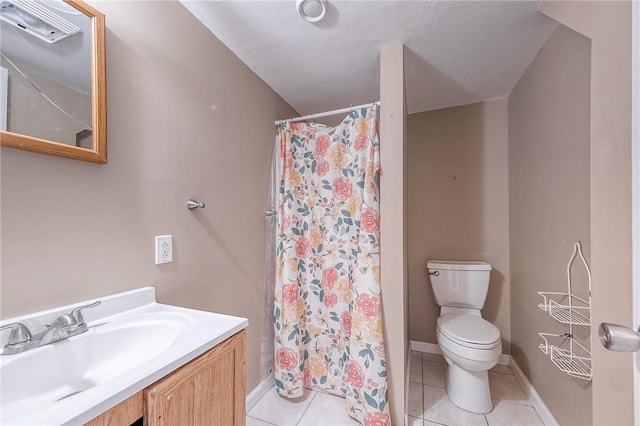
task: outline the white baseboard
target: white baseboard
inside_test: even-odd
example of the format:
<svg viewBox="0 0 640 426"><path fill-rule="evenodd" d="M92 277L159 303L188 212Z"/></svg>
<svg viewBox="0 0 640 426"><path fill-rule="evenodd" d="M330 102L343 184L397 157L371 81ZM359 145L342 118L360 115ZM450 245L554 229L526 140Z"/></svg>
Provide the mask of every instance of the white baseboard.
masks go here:
<svg viewBox="0 0 640 426"><path fill-rule="evenodd" d="M498 365L502 365L509 366L510 364L511 357L507 354L501 354L498 361Z"/></svg>
<svg viewBox="0 0 640 426"><path fill-rule="evenodd" d="M434 354L442 354L440 347L436 344L416 341L410 341L410 349L416 351ZM507 354L501 354L497 364L501 365L510 365L510 359L511 357Z"/></svg>
<svg viewBox="0 0 640 426"><path fill-rule="evenodd" d="M416 351L434 354L442 354L441 349L440 351L439 345L431 343L427 343L418 341L410 341L410 349Z"/></svg>
<svg viewBox="0 0 640 426"><path fill-rule="evenodd" d="M248 394L246 398L246 411L248 412L274 385L274 377L271 373L267 378L260 383L253 390L253 391Z"/></svg>
<svg viewBox="0 0 640 426"><path fill-rule="evenodd" d="M558 423L540 396L535 390L513 358L512 357L509 365L514 374L514 375L528 397L534 409L535 409L545 426L558 426Z"/></svg>
<svg viewBox="0 0 640 426"><path fill-rule="evenodd" d="M509 366L517 380L523 389L545 426L558 426L558 423L540 396L535 390L513 358L510 355L502 354L497 364ZM434 354L443 354L437 344L414 341L410 341L410 349L416 351Z"/></svg>

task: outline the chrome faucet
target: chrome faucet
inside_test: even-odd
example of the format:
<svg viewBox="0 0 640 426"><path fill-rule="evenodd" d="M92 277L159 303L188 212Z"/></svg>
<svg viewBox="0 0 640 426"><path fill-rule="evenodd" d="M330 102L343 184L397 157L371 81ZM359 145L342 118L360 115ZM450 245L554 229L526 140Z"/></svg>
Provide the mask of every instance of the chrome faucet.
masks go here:
<svg viewBox="0 0 640 426"><path fill-rule="evenodd" d="M8 355L23 352L37 346L32 345L32 336L28 328L23 323L13 323L0 327L0 331L10 328L11 332L5 345L2 352L3 355Z"/></svg>
<svg viewBox="0 0 640 426"><path fill-rule="evenodd" d="M34 335L33 336L24 324L20 323L9 324L0 328L0 330L7 329L12 329L7 342L2 349L2 355L10 355L23 352L59 341L85 332L89 330L82 314L82 310L97 306L102 302L97 301L91 304L78 307L72 310L71 314L63 314L57 317L52 323L47 325L45 330Z"/></svg>
<svg viewBox="0 0 640 426"><path fill-rule="evenodd" d="M42 336L40 337L38 346L41 346L59 341L80 333L83 331L75 332L78 328L76 319L70 314L63 314L56 318L52 323L48 325Z"/></svg>

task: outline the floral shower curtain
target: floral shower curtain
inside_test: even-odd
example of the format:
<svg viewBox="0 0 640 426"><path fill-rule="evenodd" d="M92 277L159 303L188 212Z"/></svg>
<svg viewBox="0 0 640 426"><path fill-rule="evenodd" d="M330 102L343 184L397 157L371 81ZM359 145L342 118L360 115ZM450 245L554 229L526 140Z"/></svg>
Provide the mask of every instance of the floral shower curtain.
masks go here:
<svg viewBox="0 0 640 426"><path fill-rule="evenodd" d="M381 303L379 253L379 146L375 107L355 110L334 128L318 124L286 123L280 125L278 137L281 169L278 199L278 234L276 248L276 274L274 315L275 341L275 384L280 395L291 398L303 396L305 386L345 397L347 414L366 425L390 425Z"/></svg>

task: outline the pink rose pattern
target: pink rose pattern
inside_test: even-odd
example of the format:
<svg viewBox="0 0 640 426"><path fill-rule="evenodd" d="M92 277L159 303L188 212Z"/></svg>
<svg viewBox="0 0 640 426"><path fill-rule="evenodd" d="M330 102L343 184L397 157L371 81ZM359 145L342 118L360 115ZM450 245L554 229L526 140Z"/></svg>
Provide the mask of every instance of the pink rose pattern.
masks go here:
<svg viewBox="0 0 640 426"><path fill-rule="evenodd" d="M351 333L351 328L352 318L350 313L346 311L341 313L340 318L340 328L344 336L350 337Z"/></svg>
<svg viewBox="0 0 640 426"><path fill-rule="evenodd" d="M320 389L347 398L348 414L364 425L390 425L384 340L370 340L375 333L367 333L367 327L380 321L382 316L379 276L379 148L375 108L355 110L337 127L331 128L319 124L299 123L284 124L279 130L280 155L282 160L278 205L277 273L274 312L275 342L275 385L282 396L293 398L302 396L305 387ZM296 186L284 179L284 170L296 170L302 177L303 184ZM337 297L345 280L353 283L352 298ZM377 129L375 134L358 133L354 122L362 117L369 125L358 129ZM344 152L339 168L335 168L338 161L328 155L336 152ZM318 244L318 230L325 239Z"/></svg>
<svg viewBox="0 0 640 426"><path fill-rule="evenodd" d="M298 299L299 291L299 287L295 282L290 284L286 284L282 286L282 299L284 303L289 306L294 304Z"/></svg>
<svg viewBox="0 0 640 426"><path fill-rule="evenodd" d="M339 277L339 271L334 267L330 267L322 270L321 288L326 291L328 290L332 290L336 282Z"/></svg>
<svg viewBox="0 0 640 426"><path fill-rule="evenodd" d="M364 426L391 426L390 416L384 413L378 412L373 412L371 413L367 413L365 416Z"/></svg>
<svg viewBox="0 0 640 426"><path fill-rule="evenodd" d="M361 215L361 229L365 231L370 233L375 232L379 230L379 216L378 212L374 209L369 207L364 209Z"/></svg>
<svg viewBox="0 0 640 426"><path fill-rule="evenodd" d="M291 371L297 366L298 362L298 357L295 351L287 348L282 348L277 351L276 356L276 362L279 367L285 370Z"/></svg>
<svg viewBox="0 0 640 426"><path fill-rule="evenodd" d="M332 188L332 193L336 200L345 201L349 199L352 195L353 186L349 178L345 177L338 177L333 181Z"/></svg>
<svg viewBox="0 0 640 426"><path fill-rule="evenodd" d="M356 388L361 388L364 384L364 375L361 368L359 366L355 361L350 361L347 366L347 382Z"/></svg>
<svg viewBox="0 0 640 426"><path fill-rule="evenodd" d="M330 164L325 160L320 160L317 164L316 169L318 175L321 176L325 176L330 170Z"/></svg>
<svg viewBox="0 0 640 426"><path fill-rule="evenodd" d="M355 302L355 306L356 310L362 313L365 317L370 318L375 318L379 317L381 313L381 309L378 297L372 296L365 294L361 294L357 296Z"/></svg>

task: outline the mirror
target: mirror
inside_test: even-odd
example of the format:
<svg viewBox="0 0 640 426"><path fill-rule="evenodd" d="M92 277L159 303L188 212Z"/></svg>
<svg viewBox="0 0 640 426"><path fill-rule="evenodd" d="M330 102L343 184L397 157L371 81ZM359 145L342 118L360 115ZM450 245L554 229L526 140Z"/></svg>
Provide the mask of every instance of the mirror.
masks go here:
<svg viewBox="0 0 640 426"><path fill-rule="evenodd" d="M106 140L106 123L105 36L104 15L80 0L0 0L0 145L14 148L97 163L107 163Z"/></svg>

